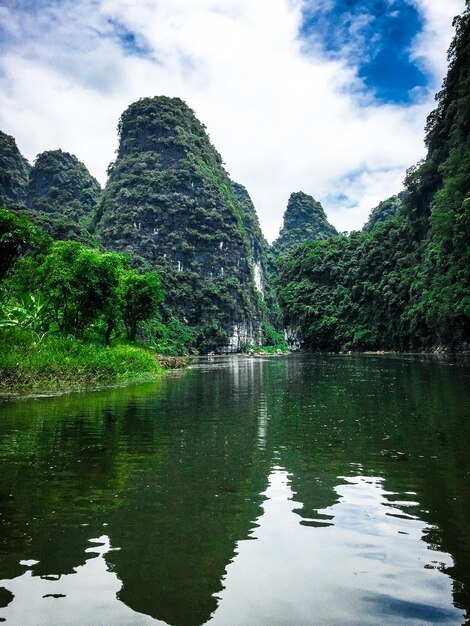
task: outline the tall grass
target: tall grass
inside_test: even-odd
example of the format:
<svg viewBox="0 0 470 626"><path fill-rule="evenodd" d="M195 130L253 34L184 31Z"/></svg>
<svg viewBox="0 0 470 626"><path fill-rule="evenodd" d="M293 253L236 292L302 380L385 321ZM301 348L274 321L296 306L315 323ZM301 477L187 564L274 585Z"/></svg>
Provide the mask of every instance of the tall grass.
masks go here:
<svg viewBox="0 0 470 626"><path fill-rule="evenodd" d="M164 371L153 354L144 348L127 345L120 345L113 347L106 347L102 345L53 335L48 335L39 341L37 334L18 328L0 328L0 393L11 392L51 390L97 386L122 382L144 380L159 376Z"/></svg>

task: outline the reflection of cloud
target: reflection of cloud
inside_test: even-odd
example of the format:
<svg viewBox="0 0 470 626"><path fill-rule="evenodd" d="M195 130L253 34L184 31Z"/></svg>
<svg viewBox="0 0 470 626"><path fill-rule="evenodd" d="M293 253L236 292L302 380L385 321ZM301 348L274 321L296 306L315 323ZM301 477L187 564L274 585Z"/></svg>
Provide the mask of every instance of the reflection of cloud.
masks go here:
<svg viewBox="0 0 470 626"><path fill-rule="evenodd" d="M2 614L10 624L60 626L94 624L151 624L156 625L165 623L149 617L137 614L124 604L117 600L116 596L122 585L116 574L109 570L104 556L112 550L109 538L104 535L96 539L88 540L94 545L86 550L91 556L84 565L76 567L74 573L57 577L35 576L33 570L28 570L20 576L11 580L0 580L0 585L4 586L14 594L14 598L7 608L2 609Z"/></svg>
<svg viewBox="0 0 470 626"><path fill-rule="evenodd" d="M432 564L438 562L451 566L449 554L433 550L422 540L427 525L415 516L406 514L406 510L417 503L393 500L395 494L384 491L382 478L362 476L339 479L347 482L335 488L340 501L319 512L331 516L334 524L324 528L305 526L294 512L299 505L291 488L289 474L282 466L272 470L261 517L251 535L257 541L242 541L238 543L238 554L227 568L225 588L221 593L219 605L210 623L238 625L250 623L346 624L353 618L355 623L366 625L398 623L397 619L425 619L427 623L451 624L460 623L464 614L452 605L452 580Z"/></svg>
<svg viewBox="0 0 470 626"><path fill-rule="evenodd" d="M18 10L36 3L14 4L0 7L0 22L4 30L0 80L0 127L17 138L20 149L32 160L39 151L60 147L77 155L103 183L116 146L116 124L121 111L140 97L161 94L183 97L207 126L233 178L245 184L253 198L268 238L275 238L290 192L302 190L324 201L333 189L348 196L348 210L334 202L324 204L331 220L340 230L358 228L365 221L369 209L377 204L377 187L383 184L380 200L398 191L406 169L422 155L424 118L434 104L429 89L418 93L419 100L408 107L378 104L358 77L358 65L354 59L332 59L316 46L305 50L305 41L299 37L304 3L300 0L227 0L223 10L212 0L149 0L139 3L128 0L89 0L58 2L43 0L36 13ZM434 75L432 89L441 81L445 67L445 51L451 36L450 18L463 4L462 0L437 3L430 0L413 0L424 17L426 27L412 53ZM363 185L349 187L344 175L363 166L369 174Z"/></svg>

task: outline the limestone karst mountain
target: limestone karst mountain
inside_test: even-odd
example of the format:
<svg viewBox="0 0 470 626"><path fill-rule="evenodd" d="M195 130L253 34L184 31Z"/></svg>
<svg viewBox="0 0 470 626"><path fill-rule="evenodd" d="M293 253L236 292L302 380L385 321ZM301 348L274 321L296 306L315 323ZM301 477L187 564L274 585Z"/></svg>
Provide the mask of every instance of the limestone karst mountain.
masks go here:
<svg viewBox="0 0 470 626"><path fill-rule="evenodd" d="M308 241L315 240L323 240L338 235L337 231L328 221L324 210L321 204L308 195L302 192L291 193L284 216L283 226L278 237L273 244L272 249L274 257L283 256L290 252L296 247Z"/></svg>
<svg viewBox="0 0 470 626"><path fill-rule="evenodd" d="M97 234L105 247L132 254L145 266L159 271L166 290L168 313L178 315L193 333L198 349L239 350L244 343L257 344L262 340L263 302L265 297L264 244L257 218L248 195L242 187L231 183L220 156L211 143L205 129L193 112L181 99L162 96L142 99L129 106L122 116L118 126L119 146L116 159L109 169L109 177L98 212L96 228Z"/></svg>
<svg viewBox="0 0 470 626"><path fill-rule="evenodd" d="M29 213L34 222L44 228L56 239L73 239L85 241L89 240L88 226L92 219L97 207L101 192L101 188L98 182L89 172L85 165L73 155L59 149L39 154L30 173L26 201Z"/></svg>

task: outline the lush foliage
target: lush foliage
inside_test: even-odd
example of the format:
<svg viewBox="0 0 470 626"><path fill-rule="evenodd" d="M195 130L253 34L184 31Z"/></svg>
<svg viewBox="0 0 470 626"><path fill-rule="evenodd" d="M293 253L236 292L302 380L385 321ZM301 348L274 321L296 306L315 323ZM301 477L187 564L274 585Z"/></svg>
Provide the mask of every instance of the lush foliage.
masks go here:
<svg viewBox="0 0 470 626"><path fill-rule="evenodd" d="M161 286L160 279L158 275L154 273L139 274L136 270L128 270L123 272L121 280L122 289L120 294L120 298L122 302L122 318L127 334L127 338L132 341L135 340L139 323L150 319L155 312L156 305L163 297L163 290Z"/></svg>
<svg viewBox="0 0 470 626"><path fill-rule="evenodd" d="M0 131L0 204L19 213L24 213L37 225L43 228L55 239L71 239L90 243L93 237L90 228L101 193L100 185L90 174L84 164L71 154L58 150L43 152L37 158L32 168L19 151L14 138Z"/></svg>
<svg viewBox="0 0 470 626"><path fill-rule="evenodd" d="M75 156L61 150L42 152L37 158L30 173L26 201L29 217L37 224L48 231L56 239L70 239L85 242L91 242L89 228L100 197L101 191L100 185L90 174L85 165L78 160Z"/></svg>
<svg viewBox="0 0 470 626"><path fill-rule="evenodd" d="M0 207L0 281L4 278L7 272L20 254L28 248L38 246L41 240L41 234L40 230L34 227L25 216L17 216L5 209Z"/></svg>
<svg viewBox="0 0 470 626"><path fill-rule="evenodd" d="M365 232L370 232L375 228L376 224L386 221L396 215L401 207L404 196L404 192L400 192L400 193L385 200L379 203L380 204L371 211L369 218L362 230Z"/></svg>
<svg viewBox="0 0 470 626"><path fill-rule="evenodd" d="M177 317L165 317L165 323L163 323L161 317L155 316L149 320L142 324L143 330L143 336L146 342L152 346L158 354L173 356L183 356L191 354L196 348L196 341L193 329L188 326Z"/></svg>
<svg viewBox="0 0 470 626"><path fill-rule="evenodd" d="M150 345L145 348L119 345L107 351L104 344L109 345L113 331L116 339L125 331L129 339L135 339L139 331L143 336L145 323L159 316L158 305L163 296L159 278L155 273L142 273L129 269L129 258L113 252L104 253L74 241L52 241L38 228L30 224L24 216L18 217L5 210L0 210L0 249L5 265L0 293L0 343L2 347L0 362L0 387L18 387L43 388L104 381L139 378L160 371Z"/></svg>
<svg viewBox="0 0 470 626"><path fill-rule="evenodd" d="M137 264L146 269L155 269L161 277L166 296L162 313L162 321L165 325L177 317L187 327L192 338L192 348L202 351L211 350L228 342L233 326L241 323L249 327L252 339L257 341L261 334L261 321L269 307L263 307L262 295L255 285L255 265L263 275L265 262L265 245L254 210L245 190L232 184L222 165L221 157L212 145L203 126L184 102L176 98L159 97L142 99L132 105L123 113L118 127L120 142L116 161L109 168L109 178L98 213L96 230L105 248L132 253Z"/></svg>
<svg viewBox="0 0 470 626"><path fill-rule="evenodd" d="M406 182L407 192L396 217L375 225L371 233L354 233L348 238L342 237L323 242L312 242L298 249L283 263L280 288L285 314L285 322L298 331L309 347L329 350L374 348L423 349L441 345L455 347L464 345L470 338L470 117L470 13L468 9L455 23L457 32L449 53L450 68L442 90L437 97L438 107L429 117L426 132L427 158L408 172Z"/></svg>
<svg viewBox="0 0 470 626"><path fill-rule="evenodd" d="M122 258L117 253L104 253L88 248L77 242L56 241L52 244L50 252L38 269L38 277L41 290L46 296L49 310L59 330L66 335L81 336L86 328L101 317L107 322L115 319L119 305L119 287Z"/></svg>
<svg viewBox="0 0 470 626"><path fill-rule="evenodd" d="M49 247L38 255L35 248L19 260L14 270L8 278L3 294L4 323L10 325L15 318L22 327L21 318L17 313L26 303L32 304L41 301L42 329L56 331L66 336L82 337L91 329L102 333L107 344L113 331L118 331L122 323L130 340L135 340L140 324L158 314L157 307L163 296L159 276L154 273L141 273L128 268L129 258L114 252L102 252L73 241L57 241L49 243ZM12 217L22 223L25 219Z"/></svg>

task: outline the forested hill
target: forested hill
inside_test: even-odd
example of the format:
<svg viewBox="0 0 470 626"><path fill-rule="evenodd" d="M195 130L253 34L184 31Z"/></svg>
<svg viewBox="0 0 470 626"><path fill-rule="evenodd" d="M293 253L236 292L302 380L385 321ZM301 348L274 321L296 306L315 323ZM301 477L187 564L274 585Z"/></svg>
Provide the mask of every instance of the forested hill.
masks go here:
<svg viewBox="0 0 470 626"><path fill-rule="evenodd" d="M116 160L110 167L108 180L97 217L97 234L105 247L131 253L143 266L158 270L166 291L167 316L175 316L185 324L198 349L238 350L245 343L261 343L266 307L265 301L264 244L247 192L232 184L222 165L222 159L210 142L204 127L181 99L162 97L141 99L130 106L122 115L118 129L120 142Z"/></svg>
<svg viewBox="0 0 470 626"><path fill-rule="evenodd" d="M32 168L20 152L13 137L0 133L0 204L28 217L34 224L43 228L55 239L77 241L96 247L127 253L131 263L144 271L159 272L165 291L165 298L155 315L155 333L188 350L236 351L248 344L276 344L284 340L279 332L281 317L275 293L267 276L268 245L262 233L253 204L245 187L230 180L222 165L222 159L211 143L203 126L184 102L176 98L158 97L142 99L130 106L121 117L118 128L120 142L116 161L109 167L109 179L104 191L76 157L59 149L39 154Z"/></svg>
<svg viewBox="0 0 470 626"><path fill-rule="evenodd" d="M91 242L92 237L88 229L98 205L101 192L100 184L91 175L84 164L78 160L75 156L61 150L46 151L38 155L32 168L19 151L14 138L0 131L0 205L14 210L18 213L26 213L33 223L43 228L56 239Z"/></svg>
<svg viewBox="0 0 470 626"><path fill-rule="evenodd" d="M296 329L310 348L331 350L375 348L424 349L442 346L454 348L466 347L470 337L470 14L468 0L467 9L455 22L456 34L449 50L449 70L441 91L436 96L437 106L427 119L426 132L427 157L409 170L405 182L407 191L396 217L376 225L373 231L306 244L283 262L280 284L286 324Z"/></svg>
<svg viewBox="0 0 470 626"><path fill-rule="evenodd" d="M373 230L377 224L388 220L397 214L402 204L405 193L400 191L400 193L389 198L379 203L379 205L372 210L367 221L362 230L365 232L369 232Z"/></svg>
<svg viewBox="0 0 470 626"><path fill-rule="evenodd" d="M307 241L322 240L338 235L337 231L328 221L324 210L320 202L316 201L313 197L302 192L291 193L283 220L283 226L278 237L274 242L272 246L272 252L274 257L285 255L301 244Z"/></svg>
<svg viewBox="0 0 470 626"><path fill-rule="evenodd" d="M30 173L26 202L29 213L35 223L43 227L56 239L69 239L89 241L88 227L96 210L101 192L101 188L98 182L89 172L85 165L73 155L60 149L39 154Z"/></svg>

